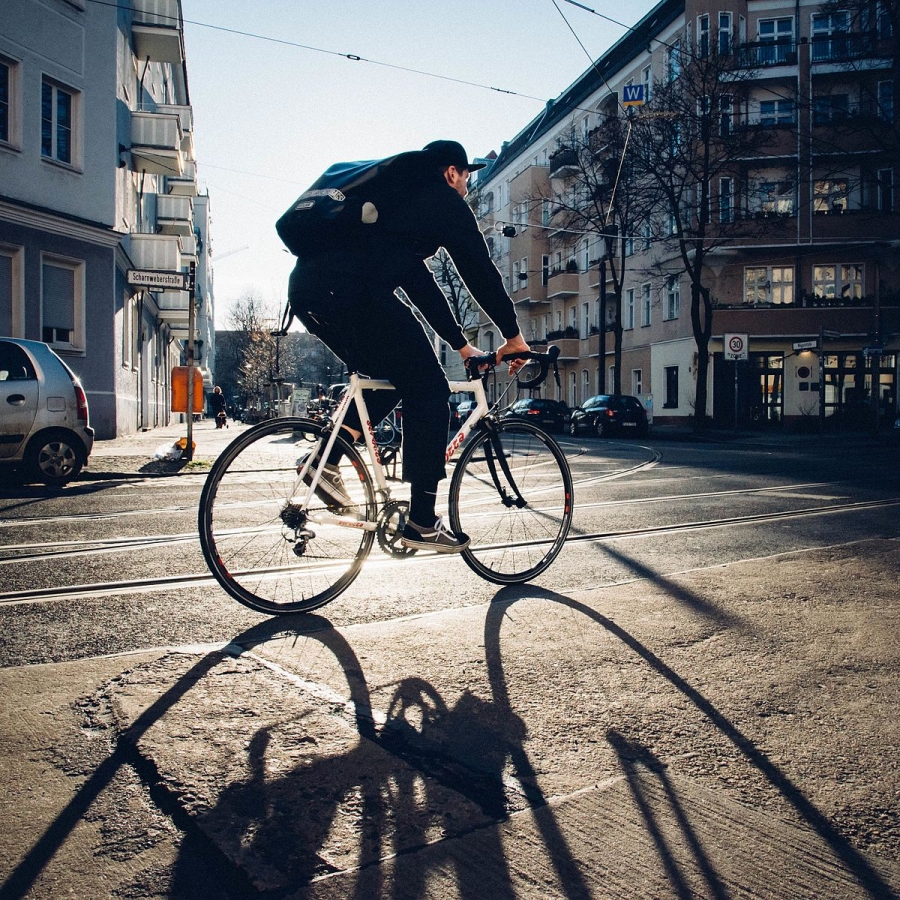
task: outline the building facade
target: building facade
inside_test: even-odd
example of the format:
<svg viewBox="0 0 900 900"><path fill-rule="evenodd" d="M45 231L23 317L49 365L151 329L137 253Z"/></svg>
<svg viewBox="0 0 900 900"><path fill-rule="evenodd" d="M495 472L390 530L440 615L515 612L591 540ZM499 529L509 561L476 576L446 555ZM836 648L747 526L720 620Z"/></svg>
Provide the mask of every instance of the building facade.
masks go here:
<svg viewBox="0 0 900 900"><path fill-rule="evenodd" d="M212 283L209 265L209 199L198 195L180 0L134 0L129 4L102 4L77 0L6 0L0 20L0 334L44 341L62 356L83 382L98 438L109 438L169 422L171 367L184 361L190 295L196 302L200 358L206 384L213 384L206 360L213 358ZM193 266L197 272L195 292L138 290L129 283L129 270L148 269L180 274Z"/></svg>
<svg viewBox="0 0 900 900"><path fill-rule="evenodd" d="M696 414L698 369L707 393L706 412L718 426L821 423L856 425L896 412L900 323L900 213L895 194L900 151L894 96L898 67L896 27L885 4L856 0L844 9L810 0L726 0L711 8L706 0L663 0L538 117L507 143L490 166L474 175L471 202L518 311L526 340L559 344L564 378L558 398L576 406L593 394L619 392L642 397L657 423L688 423ZM482 323L478 340L487 348L496 338L489 323ZM665 158L677 158L673 181L664 180ZM699 150L711 147L712 163Z"/></svg>

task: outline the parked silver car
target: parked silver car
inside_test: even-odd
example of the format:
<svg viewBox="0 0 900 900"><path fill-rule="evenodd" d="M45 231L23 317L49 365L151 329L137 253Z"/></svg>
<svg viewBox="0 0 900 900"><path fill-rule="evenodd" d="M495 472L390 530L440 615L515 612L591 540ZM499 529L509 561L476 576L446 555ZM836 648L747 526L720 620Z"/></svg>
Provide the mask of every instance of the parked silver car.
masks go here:
<svg viewBox="0 0 900 900"><path fill-rule="evenodd" d="M84 390L67 365L45 343L11 338L0 338L0 465L20 467L28 480L39 480L51 486L60 486L77 477L87 462L93 446L94 431L89 425L88 405Z"/></svg>

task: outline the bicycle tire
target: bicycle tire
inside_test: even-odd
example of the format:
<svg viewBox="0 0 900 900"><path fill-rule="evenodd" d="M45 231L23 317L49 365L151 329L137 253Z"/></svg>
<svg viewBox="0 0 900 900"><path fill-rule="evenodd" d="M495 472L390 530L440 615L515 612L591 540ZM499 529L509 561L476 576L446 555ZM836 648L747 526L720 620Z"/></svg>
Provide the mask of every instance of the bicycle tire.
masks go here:
<svg viewBox="0 0 900 900"><path fill-rule="evenodd" d="M302 518L297 501L304 499L307 489L297 476L298 459L327 437L321 424L308 419L282 418L262 422L245 432L229 445L212 466L201 495L198 516L200 543L209 569L226 592L241 603L257 611L272 614L307 612L321 607L341 594L355 580L376 536L373 530L338 525L321 501L314 497L309 513L322 518L320 523L301 522L314 536L297 537ZM345 485L355 504L345 514L359 522L375 522L377 510L371 476L357 450L338 435L336 444L343 452L341 467Z"/></svg>
<svg viewBox="0 0 900 900"><path fill-rule="evenodd" d="M544 431L527 423L501 422L475 435L464 447L451 481L449 496L449 517L453 530L468 535L471 544L461 554L467 565L481 577L498 584L516 584L531 580L549 567L563 547L573 519L573 487L570 469L562 451L554 439ZM498 445L506 460L524 505L520 504L496 455ZM497 479L506 492L505 500L497 486Z"/></svg>

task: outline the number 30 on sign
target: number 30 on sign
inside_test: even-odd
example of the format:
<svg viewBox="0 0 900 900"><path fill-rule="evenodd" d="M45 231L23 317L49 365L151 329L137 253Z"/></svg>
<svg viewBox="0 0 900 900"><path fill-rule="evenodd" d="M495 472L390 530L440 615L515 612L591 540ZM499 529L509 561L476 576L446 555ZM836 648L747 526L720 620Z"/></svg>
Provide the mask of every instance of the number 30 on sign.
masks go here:
<svg viewBox="0 0 900 900"><path fill-rule="evenodd" d="M733 361L748 359L748 334L732 334L723 335L724 359Z"/></svg>

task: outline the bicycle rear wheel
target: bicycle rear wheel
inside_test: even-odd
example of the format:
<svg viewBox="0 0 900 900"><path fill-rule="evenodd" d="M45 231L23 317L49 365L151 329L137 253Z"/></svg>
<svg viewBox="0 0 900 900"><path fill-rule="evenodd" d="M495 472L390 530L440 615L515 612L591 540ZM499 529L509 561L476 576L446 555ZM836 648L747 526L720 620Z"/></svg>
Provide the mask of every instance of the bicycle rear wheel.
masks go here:
<svg viewBox="0 0 900 900"><path fill-rule="evenodd" d="M570 470L564 454L554 440L544 432L526 423L500 423L477 435L464 447L450 485L449 513L452 529L470 536L470 545L462 554L466 563L481 577L498 584L522 583L535 577L547 568L562 549L573 518L573 490Z"/></svg>
<svg viewBox="0 0 900 900"><path fill-rule="evenodd" d="M340 465L345 487L354 503L339 516L331 514L315 496L307 510L302 508L308 489L298 476L298 462L328 439L320 424L307 419L279 418L256 425L231 443L213 465L201 495L198 519L201 546L209 568L225 591L238 601L258 611L275 614L305 612L319 608L342 593L356 577L373 544L374 530L364 530L359 524L376 522L375 496L370 475L358 452L339 436L336 440L344 454Z"/></svg>

